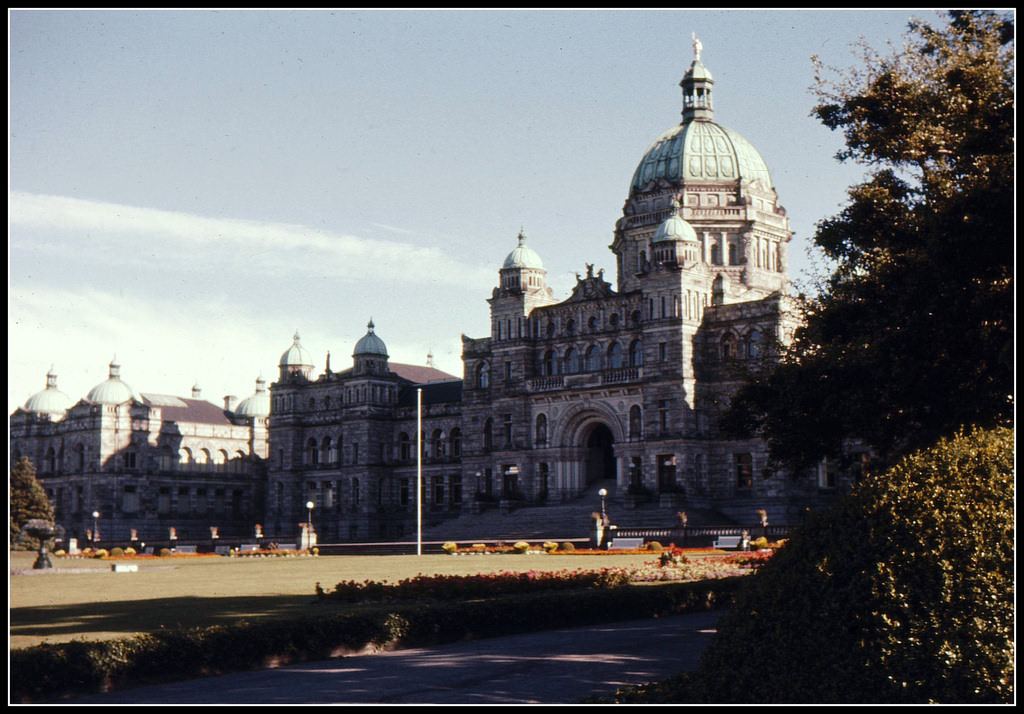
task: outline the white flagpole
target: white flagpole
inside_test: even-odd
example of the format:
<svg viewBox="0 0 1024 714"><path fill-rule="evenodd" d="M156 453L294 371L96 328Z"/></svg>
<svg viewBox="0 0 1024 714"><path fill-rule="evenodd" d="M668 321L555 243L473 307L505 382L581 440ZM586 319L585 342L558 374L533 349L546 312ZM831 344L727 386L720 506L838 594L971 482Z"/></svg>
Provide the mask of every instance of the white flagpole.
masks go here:
<svg viewBox="0 0 1024 714"><path fill-rule="evenodd" d="M417 555L422 555L422 388L417 388L417 447Z"/></svg>

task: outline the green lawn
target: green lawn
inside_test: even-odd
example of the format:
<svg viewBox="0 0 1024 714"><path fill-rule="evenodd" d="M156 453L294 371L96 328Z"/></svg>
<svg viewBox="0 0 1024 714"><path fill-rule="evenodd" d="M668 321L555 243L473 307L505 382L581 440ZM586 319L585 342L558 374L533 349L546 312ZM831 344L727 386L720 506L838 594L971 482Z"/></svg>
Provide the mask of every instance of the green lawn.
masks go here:
<svg viewBox="0 0 1024 714"><path fill-rule="evenodd" d="M80 639L110 639L168 627L222 624L265 617L289 617L313 614L338 605L313 602L316 582L329 592L340 581L396 581L422 574L465 574L500 571L583 569L634 565L656 559L657 555L515 555L459 556L441 555L284 557L280 558L143 558L116 562L138 564L138 572L112 573L110 560L53 558L53 570L31 571L36 554L28 552L10 552L9 600L10 648L21 648L44 642L59 642Z"/></svg>

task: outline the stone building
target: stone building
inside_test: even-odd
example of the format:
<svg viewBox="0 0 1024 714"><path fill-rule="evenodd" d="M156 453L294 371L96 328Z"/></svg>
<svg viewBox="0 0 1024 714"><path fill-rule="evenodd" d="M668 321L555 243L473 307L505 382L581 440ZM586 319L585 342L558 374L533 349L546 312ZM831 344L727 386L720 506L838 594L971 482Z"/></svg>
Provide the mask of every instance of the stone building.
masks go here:
<svg viewBox="0 0 1024 714"><path fill-rule="evenodd" d="M258 379L255 393L242 401L226 396L222 407L201 399L201 389L193 387L191 398L135 392L120 376L120 364L110 362L108 379L93 388L77 403L57 388L57 376L50 369L45 389L29 398L8 420L12 463L27 455L54 506L56 522L65 529L67 538L77 538L83 545L91 540L97 528L101 541L127 543L134 534L139 541L168 539L172 528L179 539L209 538L211 526L224 536L250 534L263 515L265 480L263 465L266 454L269 397L262 378Z"/></svg>
<svg viewBox="0 0 1024 714"><path fill-rule="evenodd" d="M319 375L298 334L280 359L278 380L240 405L218 408L202 400L132 394L111 367L111 399L103 389L64 411L42 407L62 400L49 386L11 418L12 450L32 456L63 521L82 531L93 508L100 508L104 522L199 529L217 522L244 530L261 521L268 537L291 538L310 517L321 542L402 538L412 533L424 511L431 522L481 508L564 502L600 485L625 507L651 502L667 509L702 508L748 523L755 509L765 509L775 525L798 520L805 507L827 500L837 484L832 470L796 475L771 471L763 441L726 439L718 420L743 377L773 362L797 326L787 275L788 221L764 159L748 141L715 121L712 78L695 43L695 57L682 80L682 119L656 139L637 164L611 245L617 275L613 283L589 263L567 298L558 301L547 284L545 265L522 231L500 268L490 299L490 335L463 338L463 375L459 378L429 367L392 363L372 321L352 352L352 366L333 372L329 359Z"/></svg>
<svg viewBox="0 0 1024 714"><path fill-rule="evenodd" d="M765 161L748 141L714 121L713 79L697 55L682 80L682 121L662 134L640 159L611 246L618 277L614 285L589 263L568 298L558 301L547 284L544 263L522 232L500 268L490 299L491 335L478 338L463 336L463 377L411 374L409 365L388 364L386 348L371 326L354 350L351 370L312 377L313 366L297 341L282 357L280 379L273 387L267 523L285 533L310 514L305 504L313 502L314 525L325 539L391 538L410 533L415 524L416 434L421 434L423 504L432 520L482 508L558 502L574 498L600 483L625 507L647 501L669 508L709 508L747 523L756 509L768 509L772 523L791 522L828 491L827 474L798 477L769 470L765 443L757 439L731 442L719 432L718 418L744 376L771 363L798 325L789 292L786 249L792 235ZM418 394L423 404L421 416L414 404Z"/></svg>

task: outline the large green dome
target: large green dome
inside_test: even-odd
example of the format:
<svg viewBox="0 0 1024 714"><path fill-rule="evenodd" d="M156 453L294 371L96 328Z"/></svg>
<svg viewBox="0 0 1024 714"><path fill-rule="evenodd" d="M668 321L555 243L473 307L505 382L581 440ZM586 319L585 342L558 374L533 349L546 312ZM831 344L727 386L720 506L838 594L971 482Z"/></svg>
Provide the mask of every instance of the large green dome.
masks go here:
<svg viewBox="0 0 1024 714"><path fill-rule="evenodd" d="M663 133L649 148L637 167L631 183L631 192L640 190L651 181L665 179L674 184L698 182L750 181L759 180L768 187L772 187L770 173L764 160L752 144L738 134L712 121L690 121L676 126Z"/></svg>

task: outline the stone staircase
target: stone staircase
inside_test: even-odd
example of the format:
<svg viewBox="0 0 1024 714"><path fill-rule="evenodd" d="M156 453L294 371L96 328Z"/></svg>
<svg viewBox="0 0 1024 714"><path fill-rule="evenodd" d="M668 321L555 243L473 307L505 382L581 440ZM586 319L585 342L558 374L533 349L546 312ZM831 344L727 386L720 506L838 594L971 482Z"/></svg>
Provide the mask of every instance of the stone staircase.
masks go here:
<svg viewBox="0 0 1024 714"><path fill-rule="evenodd" d="M676 514L679 510L686 510L690 526L727 524L730 520L715 511L686 508L660 508L656 502L641 505L634 509L626 509L613 480L591 484L584 493L572 501L542 506L525 506L503 514L497 506L478 514L467 512L438 524L424 525L422 535L423 541L453 541L457 543L524 540L533 541L545 540L558 542L591 537L593 533L592 514L601 510L600 488L605 488L609 494L606 498L606 512L611 523L618 526L671 527L677 523Z"/></svg>

